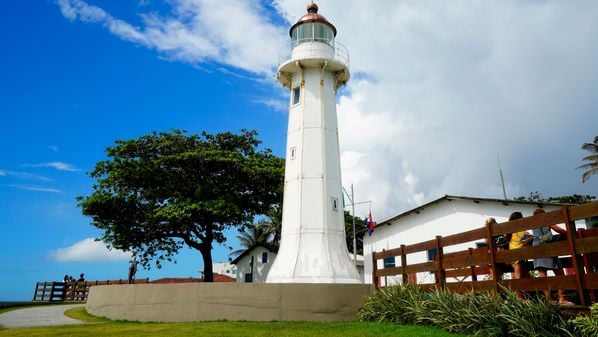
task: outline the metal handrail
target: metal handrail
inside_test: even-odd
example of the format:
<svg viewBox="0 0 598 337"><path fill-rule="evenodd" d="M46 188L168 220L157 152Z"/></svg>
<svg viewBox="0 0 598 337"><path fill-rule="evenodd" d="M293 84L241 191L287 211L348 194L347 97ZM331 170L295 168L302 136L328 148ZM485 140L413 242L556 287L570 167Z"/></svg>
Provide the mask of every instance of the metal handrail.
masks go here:
<svg viewBox="0 0 598 337"><path fill-rule="evenodd" d="M304 43L310 42L314 42L323 43L333 48L334 52L333 56L335 60L343 64L349 69L349 61L350 61L348 49L344 45L338 41L320 38L305 38L303 39L295 40L288 42L286 47L279 55L279 59L278 66L279 66L291 59L292 49Z"/></svg>

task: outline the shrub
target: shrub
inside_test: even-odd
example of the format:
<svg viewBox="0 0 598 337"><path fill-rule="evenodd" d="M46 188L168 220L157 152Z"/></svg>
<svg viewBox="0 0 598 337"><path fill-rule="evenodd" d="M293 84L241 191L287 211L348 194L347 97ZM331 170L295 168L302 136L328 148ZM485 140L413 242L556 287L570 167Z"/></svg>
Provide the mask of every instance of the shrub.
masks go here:
<svg viewBox="0 0 598 337"><path fill-rule="evenodd" d="M418 323L418 317L422 317L424 313L423 303L426 295L419 287L412 285L385 287L371 293L366 299L364 305L360 310L357 317L362 321L389 322L403 324L413 324Z"/></svg>
<svg viewBox="0 0 598 337"><path fill-rule="evenodd" d="M446 290L438 289L431 294L425 305L427 317L425 320L435 326L450 332L474 334L480 331L487 331L491 328L499 333L491 335L501 336L506 330L501 321L497 319L496 314L498 311L498 302L492 294L486 293L475 293L471 292L463 294L452 293Z"/></svg>
<svg viewBox="0 0 598 337"><path fill-rule="evenodd" d="M388 322L403 324L417 324L434 326L450 332L472 334L478 336L547 336L573 336L574 327L561 313L558 305L552 304L542 297L522 301L518 299L516 293L504 288L501 297L490 293L473 293L459 294L440 289L427 293L423 292L419 287L412 285L401 286L386 287L372 293L366 300L358 315L359 319L365 321Z"/></svg>
<svg viewBox="0 0 598 337"><path fill-rule="evenodd" d="M552 303L542 296L538 297L533 297L523 301L517 298L517 294L505 288L502 293L504 294L503 300L499 301L499 309L497 313L497 319L506 325L506 331L509 336L568 336L573 336L573 328L561 312L559 305Z"/></svg>
<svg viewBox="0 0 598 337"><path fill-rule="evenodd" d="M591 311L589 316L579 316L574 319L573 322L575 329L581 336L586 337L591 337L598 336L598 303L594 303L590 308Z"/></svg>

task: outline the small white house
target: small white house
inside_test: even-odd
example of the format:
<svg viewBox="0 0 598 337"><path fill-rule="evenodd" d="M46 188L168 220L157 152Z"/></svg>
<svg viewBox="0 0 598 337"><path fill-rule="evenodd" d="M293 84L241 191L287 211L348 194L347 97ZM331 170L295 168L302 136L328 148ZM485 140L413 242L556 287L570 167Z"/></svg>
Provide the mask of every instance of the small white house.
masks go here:
<svg viewBox="0 0 598 337"><path fill-rule="evenodd" d="M268 248L261 245L255 245L246 250L231 262L233 264L237 266L237 273L236 278L238 283L261 283L265 282L266 277L271 266L277 254Z"/></svg>
<svg viewBox="0 0 598 337"><path fill-rule="evenodd" d="M228 276L236 279L237 277L237 266L233 264L231 263L233 262L218 262L213 264L213 272L222 275Z"/></svg>
<svg viewBox="0 0 598 337"><path fill-rule="evenodd" d="M492 217L499 223L507 221L512 212L520 211L524 217L531 216L536 208L542 208L548 211L560 209L561 205L544 203L495 199L455 196L445 195L445 196L413 209L394 216L377 224L371 236L365 235L363 239L364 246L365 282L372 284L372 251L378 252L388 249L398 248L402 244L412 244L433 239L438 235L445 236L483 227L486 219ZM422 252L408 255L408 264L431 261L434 252ZM476 242L472 242L448 247L445 252L457 251L476 247ZM395 261L395 258L390 258L383 261L378 261L378 268L389 267L400 265L400 261ZM417 273L417 283L425 283L432 282L434 276L429 273ZM400 276L385 277L381 280L382 284L392 284L400 282Z"/></svg>
<svg viewBox="0 0 598 337"><path fill-rule="evenodd" d="M350 258L353 263L354 260L354 262L357 270L359 274L359 278L361 283L364 283L365 276L364 271L364 256L362 255L356 255L356 259L355 262L354 259L355 259L354 254L350 253L349 254Z"/></svg>

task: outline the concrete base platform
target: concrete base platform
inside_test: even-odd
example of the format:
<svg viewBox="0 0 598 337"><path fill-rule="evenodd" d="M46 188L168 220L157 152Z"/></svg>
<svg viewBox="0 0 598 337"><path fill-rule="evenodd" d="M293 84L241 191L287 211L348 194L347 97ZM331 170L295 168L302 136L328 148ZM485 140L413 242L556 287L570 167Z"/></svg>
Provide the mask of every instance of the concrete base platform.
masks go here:
<svg viewBox="0 0 598 337"><path fill-rule="evenodd" d="M356 284L249 284L227 283L184 283L182 284L144 284L95 286L90 288L86 309L90 314L117 320L152 322L179 322L225 320L236 321L240 320L253 321L350 321L355 319L359 308L363 305L365 296L374 288L370 285Z"/></svg>

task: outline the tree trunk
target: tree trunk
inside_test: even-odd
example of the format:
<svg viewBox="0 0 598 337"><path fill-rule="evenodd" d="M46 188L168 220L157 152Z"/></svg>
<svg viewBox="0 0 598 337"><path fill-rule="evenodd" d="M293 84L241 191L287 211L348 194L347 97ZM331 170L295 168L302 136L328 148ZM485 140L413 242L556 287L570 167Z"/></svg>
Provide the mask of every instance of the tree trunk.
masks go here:
<svg viewBox="0 0 598 337"><path fill-rule="evenodd" d="M214 281L213 274L213 269L211 252L212 248L211 249L211 244L204 244L199 250L202 256L204 265L204 282L212 282Z"/></svg>

